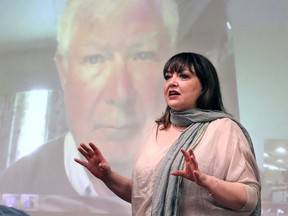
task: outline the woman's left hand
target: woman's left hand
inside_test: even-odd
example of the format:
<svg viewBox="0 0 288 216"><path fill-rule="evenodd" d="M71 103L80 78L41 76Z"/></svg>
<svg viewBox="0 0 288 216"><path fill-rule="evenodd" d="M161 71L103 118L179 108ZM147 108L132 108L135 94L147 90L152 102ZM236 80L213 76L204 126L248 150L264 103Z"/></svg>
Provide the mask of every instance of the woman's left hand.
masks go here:
<svg viewBox="0 0 288 216"><path fill-rule="evenodd" d="M197 161L192 149L189 149L188 152L184 149L181 149L182 154L183 153L185 161L185 169L183 170L175 170L171 172L171 174L177 176L181 176L185 178L195 182L196 184L201 185L204 181L206 177L206 175L199 170Z"/></svg>
<svg viewBox="0 0 288 216"><path fill-rule="evenodd" d="M219 179L213 176L210 176L202 172L198 168L198 164L195 156L192 149L187 150L181 149L182 154L184 155L185 163L185 170L177 170L171 171L171 174L177 176L181 176L196 183L198 185L204 188L208 191L210 195L213 194L214 199L217 199L227 207L234 210L238 210L242 208L247 202L247 193L243 183L237 182L230 182Z"/></svg>

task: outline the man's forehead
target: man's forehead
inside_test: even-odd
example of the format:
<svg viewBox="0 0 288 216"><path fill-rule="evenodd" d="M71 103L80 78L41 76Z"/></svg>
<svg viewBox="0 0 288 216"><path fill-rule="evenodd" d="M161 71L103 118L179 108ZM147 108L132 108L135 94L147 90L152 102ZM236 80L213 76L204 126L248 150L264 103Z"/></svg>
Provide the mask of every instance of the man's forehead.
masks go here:
<svg viewBox="0 0 288 216"><path fill-rule="evenodd" d="M108 19L112 19L115 18L119 19L120 18L124 20L137 22L146 21L150 19L159 20L161 16L161 12L158 7L155 0L140 0L142 1L136 0L137 1L129 0L125 0L121 1L117 0L118 1L90 1L86 2L81 6L76 14L75 21L84 20L89 21L87 20L94 21L104 21Z"/></svg>
<svg viewBox="0 0 288 216"><path fill-rule="evenodd" d="M147 6L146 3L140 4L140 2L137 6L133 5L125 10L117 10L117 12L109 14L104 18L94 14L96 13L84 13L74 20L74 29L76 34L85 34L85 38L103 38L103 36L109 40L115 38L115 36L120 38L128 36L126 37L134 38L140 40L144 40L148 38L158 37L161 34L163 34L165 28L161 19L158 18L159 14L152 13L147 15L149 8L144 8ZM137 11L135 7L140 7L141 10Z"/></svg>
<svg viewBox="0 0 288 216"><path fill-rule="evenodd" d="M130 19L138 20L140 20L138 21L147 19L147 15L149 17L154 17L154 19L159 19L160 17L161 12L157 6L156 8L156 4L150 1L142 1L137 4L135 4L129 7L126 11L126 18L132 20Z"/></svg>
<svg viewBox="0 0 288 216"><path fill-rule="evenodd" d="M157 28L153 31L147 31L140 34L130 34L126 31L118 32L111 32L111 34L105 34L101 31L98 32L96 28L97 32L89 31L91 32L77 31L78 33L74 39L72 44L76 43L75 45L82 47L92 47L104 49L114 49L123 48L134 49L146 47L148 49L154 48L158 47L160 41L165 41L164 37L161 40L161 34Z"/></svg>
<svg viewBox="0 0 288 216"><path fill-rule="evenodd" d="M169 37L168 32L163 23L163 20L159 18L160 14L156 9L156 5L149 0L139 1L128 1L124 1L124 4L119 4L120 0L117 0L117 3L108 6L102 3L100 8L104 8L102 12L98 15L99 8L95 2L88 8L90 12L86 11L82 8L78 12L77 16L75 17L72 34L72 44L79 46L80 44L84 44L84 46L91 45L99 47L109 47L113 46L126 47L139 47L150 44L149 45L159 46L159 42L168 43L167 37ZM125 3L130 2L130 4L125 4ZM83 13L79 12L83 11Z"/></svg>

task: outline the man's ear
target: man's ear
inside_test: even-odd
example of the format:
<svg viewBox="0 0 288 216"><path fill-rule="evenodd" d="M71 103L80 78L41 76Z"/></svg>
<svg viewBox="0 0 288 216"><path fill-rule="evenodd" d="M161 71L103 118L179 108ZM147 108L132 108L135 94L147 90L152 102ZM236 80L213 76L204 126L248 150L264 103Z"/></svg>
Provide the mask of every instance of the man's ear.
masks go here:
<svg viewBox="0 0 288 216"><path fill-rule="evenodd" d="M67 72L68 72L67 61L63 54L58 50L57 50L54 57L55 63L57 68L58 74L61 84L62 88L65 89L66 80Z"/></svg>

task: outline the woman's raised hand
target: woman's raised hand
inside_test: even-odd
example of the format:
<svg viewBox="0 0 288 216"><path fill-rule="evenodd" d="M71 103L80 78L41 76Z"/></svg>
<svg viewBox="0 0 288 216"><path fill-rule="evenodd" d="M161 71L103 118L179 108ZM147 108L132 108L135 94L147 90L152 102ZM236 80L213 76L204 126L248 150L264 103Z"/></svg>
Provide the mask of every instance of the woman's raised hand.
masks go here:
<svg viewBox="0 0 288 216"><path fill-rule="evenodd" d="M87 161L84 161L77 158L73 159L80 164L86 168L96 177L102 180L102 181L106 179L111 173L111 167L103 156L99 149L92 143L89 143L89 146L86 145L82 143L78 148L78 150L84 157Z"/></svg>
<svg viewBox="0 0 288 216"><path fill-rule="evenodd" d="M206 175L199 170L197 161L192 149L189 149L188 152L184 149L181 149L181 151L184 157L185 161L185 169L183 170L177 170L171 171L171 174L177 176L181 176L194 182L199 185L202 185L204 180L206 179Z"/></svg>

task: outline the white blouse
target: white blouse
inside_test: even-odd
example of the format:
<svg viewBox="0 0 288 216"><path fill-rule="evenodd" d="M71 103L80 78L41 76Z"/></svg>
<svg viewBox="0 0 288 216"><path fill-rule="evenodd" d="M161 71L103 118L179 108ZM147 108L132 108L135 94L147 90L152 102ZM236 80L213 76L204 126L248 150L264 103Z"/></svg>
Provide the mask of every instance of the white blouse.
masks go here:
<svg viewBox="0 0 288 216"><path fill-rule="evenodd" d="M229 119L225 118L216 120L210 123L201 141L194 150L194 153L200 170L205 173L216 177L223 180L234 182L240 182L245 184L248 198L245 206L238 211L233 211L224 207L215 199L205 189L186 179L183 179L180 202L177 214L182 216L189 215L227 215L231 216L236 215L248 215L253 212L256 206L260 192L260 182L258 170L256 162L251 152L249 144L242 131L236 123ZM157 125L155 124L150 130L145 139L137 157L133 173L132 210L132 215L151 215L151 211L153 187L157 173L161 165L161 161L167 152L170 146L161 146L156 142Z"/></svg>

